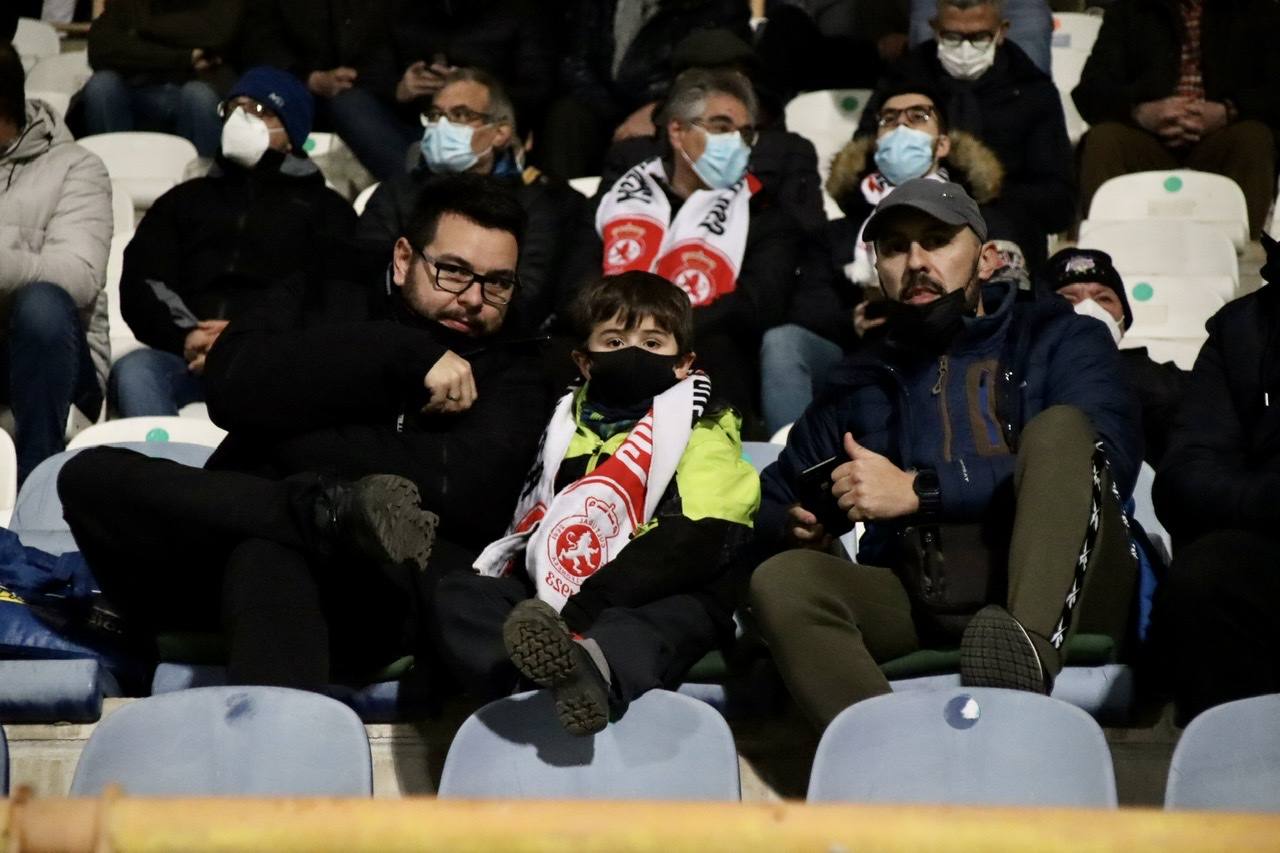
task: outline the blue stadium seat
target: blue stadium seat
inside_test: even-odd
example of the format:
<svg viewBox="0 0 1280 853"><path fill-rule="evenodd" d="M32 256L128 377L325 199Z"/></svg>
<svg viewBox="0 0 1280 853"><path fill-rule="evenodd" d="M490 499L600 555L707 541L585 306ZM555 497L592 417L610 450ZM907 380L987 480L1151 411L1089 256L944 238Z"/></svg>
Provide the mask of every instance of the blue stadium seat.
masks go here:
<svg viewBox="0 0 1280 853"><path fill-rule="evenodd" d="M96 796L109 784L120 784L129 795L368 796L372 794L372 763L365 728L350 708L316 693L272 687L206 687L137 700L115 711L98 724L79 759L70 791L72 796Z"/></svg>
<svg viewBox="0 0 1280 853"><path fill-rule="evenodd" d="M808 802L919 803L978 805L1115 808L1117 799L1112 760L1101 728L1083 711L1066 703L1033 693L985 688L971 688L962 690L916 691L883 695L860 702L838 715L823 734L815 758L808 791Z"/></svg>
<svg viewBox="0 0 1280 853"><path fill-rule="evenodd" d="M485 705L462 724L449 749L439 789L440 797L467 798L498 798L740 800L740 783L736 747L726 722L715 710L696 700L663 690L652 690L634 701L622 718L591 738L569 735L556 720L550 691L542 690L519 694Z"/></svg>
<svg viewBox="0 0 1280 853"><path fill-rule="evenodd" d="M752 463L758 473L763 471L765 467L773 463L784 448L784 445L767 442L747 441L743 443L743 456Z"/></svg>
<svg viewBox="0 0 1280 853"><path fill-rule="evenodd" d="M1101 722L1121 724L1128 721L1134 697L1134 672L1128 665L1111 663L1092 666L1069 666L1062 669L1055 681L1052 697L1080 708ZM895 692L926 690L955 690L961 687L959 673L947 673L892 680L891 686Z"/></svg>
<svg viewBox="0 0 1280 853"><path fill-rule="evenodd" d="M1280 693L1227 703L1204 711L1186 727L1174 752L1167 782L1165 805L1167 809L1196 809L1280 812Z"/></svg>
<svg viewBox="0 0 1280 853"><path fill-rule="evenodd" d="M113 675L96 660L90 659L48 660L0 660L0 722L13 723L94 722L100 718L104 696L119 696L121 691Z"/></svg>

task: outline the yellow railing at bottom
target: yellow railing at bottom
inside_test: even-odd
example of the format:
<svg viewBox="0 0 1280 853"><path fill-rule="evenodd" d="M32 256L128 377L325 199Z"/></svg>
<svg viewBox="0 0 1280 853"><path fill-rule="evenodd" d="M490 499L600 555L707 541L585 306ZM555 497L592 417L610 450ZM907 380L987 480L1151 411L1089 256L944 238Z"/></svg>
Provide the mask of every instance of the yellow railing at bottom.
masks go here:
<svg viewBox="0 0 1280 853"><path fill-rule="evenodd" d="M1280 850L1280 816L1125 809L1119 811L903 806L565 801L472 801L411 798L398 800L221 798L183 799L139 799L109 795L99 799L41 799L0 801L0 840L6 853L176 851L315 851L486 850L588 853L592 851L751 851L755 850L876 851L930 850L1033 851L1197 851Z"/></svg>

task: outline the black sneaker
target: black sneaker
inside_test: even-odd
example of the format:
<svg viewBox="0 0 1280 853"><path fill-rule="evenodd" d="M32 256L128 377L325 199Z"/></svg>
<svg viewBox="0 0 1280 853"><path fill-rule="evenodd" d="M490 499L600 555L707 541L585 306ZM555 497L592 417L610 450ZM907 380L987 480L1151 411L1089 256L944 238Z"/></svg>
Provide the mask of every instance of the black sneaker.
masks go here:
<svg viewBox="0 0 1280 853"><path fill-rule="evenodd" d="M438 524L438 515L421 508L419 487L408 479L393 475L369 475L351 484L325 490L322 504L326 517L323 522L328 535L346 549L381 564L412 565L420 571L425 569L431 554Z"/></svg>
<svg viewBox="0 0 1280 853"><path fill-rule="evenodd" d="M578 736L587 736L603 730L609 721L609 686L586 650L574 640L566 624L552 607L539 599L528 599L517 604L503 625L503 640L511 661L524 676L540 686L552 688L557 718L567 731Z"/></svg>
<svg viewBox="0 0 1280 853"><path fill-rule="evenodd" d="M960 672L962 685L976 687L994 687L1048 694L1052 685L1032 640L1021 624L1005 609L997 605L988 605L975 614L965 629L961 642Z"/></svg>

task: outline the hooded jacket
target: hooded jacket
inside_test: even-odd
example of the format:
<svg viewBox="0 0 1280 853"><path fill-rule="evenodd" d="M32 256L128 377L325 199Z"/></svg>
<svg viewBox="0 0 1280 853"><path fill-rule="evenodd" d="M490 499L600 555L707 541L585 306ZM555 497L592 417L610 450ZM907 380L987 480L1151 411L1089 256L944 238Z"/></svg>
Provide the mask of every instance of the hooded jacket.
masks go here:
<svg viewBox="0 0 1280 853"><path fill-rule="evenodd" d="M104 386L110 362L107 298L104 286L113 227L110 179L99 157L76 144L62 119L40 100L26 101L26 123L13 147L0 154L0 310L7 314L9 300L20 287L36 281L50 282L68 291L79 310L100 385Z"/></svg>
<svg viewBox="0 0 1280 853"><path fill-rule="evenodd" d="M1012 284L1002 283L983 287L986 316L965 318L963 330L936 359L889 345L863 350L848 359L830 380L826 394L797 421L779 458L762 476L762 504L755 528L770 547L784 546L786 509L799 500L798 473L834 456L845 457L841 437L848 431L861 445L890 459L899 468L933 468L939 476L941 503L938 521L961 524L985 519L999 491L1013 481L1019 436L1029 420L1052 405L1072 405L1086 413L1105 451L1122 496L1131 493L1141 459L1141 439L1136 404L1120 376L1117 350L1102 323L1076 314L1065 300L1021 300ZM893 568L896 564L896 532L912 519L869 524L860 548L859 561Z"/></svg>
<svg viewBox="0 0 1280 853"><path fill-rule="evenodd" d="M122 314L137 338L152 347L181 355L193 315L197 320L230 319L261 297L267 288L295 271L309 268L327 245L349 238L356 222L353 209L340 195L325 186L322 174L310 159L269 150L252 170L220 158L207 176L178 184L159 198L146 214L125 251L120 289Z"/></svg>

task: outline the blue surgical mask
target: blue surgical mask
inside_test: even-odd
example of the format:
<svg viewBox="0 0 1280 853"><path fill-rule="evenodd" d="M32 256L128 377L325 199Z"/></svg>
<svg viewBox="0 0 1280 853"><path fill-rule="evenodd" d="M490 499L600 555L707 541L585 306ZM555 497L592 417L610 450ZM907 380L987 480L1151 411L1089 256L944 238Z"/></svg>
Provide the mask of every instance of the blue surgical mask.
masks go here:
<svg viewBox="0 0 1280 853"><path fill-rule="evenodd" d="M874 160L880 172L891 184L898 186L909 180L926 175L933 166L935 138L926 132L900 125L877 140Z"/></svg>
<svg viewBox="0 0 1280 853"><path fill-rule="evenodd" d="M751 150L743 141L740 133L736 131L725 133L712 133L702 130L707 141L703 154L695 161L690 164L700 179L710 188L718 190L729 188L742 179L746 172Z"/></svg>
<svg viewBox="0 0 1280 853"><path fill-rule="evenodd" d="M477 163L479 156L472 149L473 127L463 124L454 124L442 117L438 121L427 123L421 143L422 154L430 170L434 173L458 173L465 172Z"/></svg>

